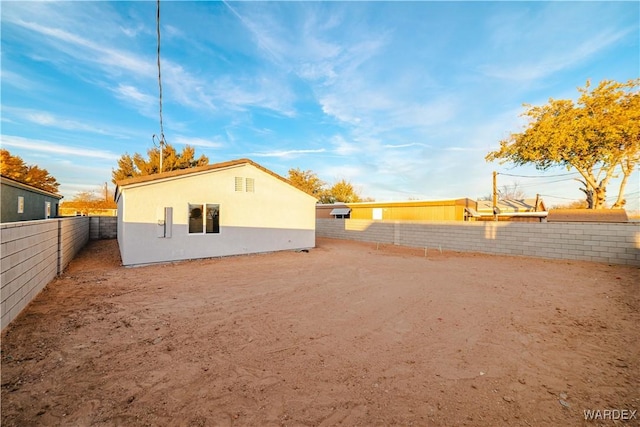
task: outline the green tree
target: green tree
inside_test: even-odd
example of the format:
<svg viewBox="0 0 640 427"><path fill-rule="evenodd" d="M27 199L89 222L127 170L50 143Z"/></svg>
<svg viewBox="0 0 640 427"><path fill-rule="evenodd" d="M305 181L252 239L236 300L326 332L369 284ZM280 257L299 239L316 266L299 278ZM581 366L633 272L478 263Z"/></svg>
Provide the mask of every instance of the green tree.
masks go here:
<svg viewBox="0 0 640 427"><path fill-rule="evenodd" d="M112 182L115 183L120 180L140 176L155 174L160 172L160 150L157 146L147 150L147 159L137 152L132 157L127 153L121 156L118 160L118 168L112 171ZM162 164L162 172L207 165L210 161L204 154L197 158L195 156L195 149L189 145L185 146L180 154L171 144L164 144Z"/></svg>
<svg viewBox="0 0 640 427"><path fill-rule="evenodd" d="M57 193L60 184L57 181L46 169L42 169L35 165L27 165L21 157L11 155L9 151L5 149L0 149L0 174L14 180L51 193Z"/></svg>
<svg viewBox="0 0 640 427"><path fill-rule="evenodd" d="M503 163L508 161L517 165L534 164L540 171L558 165L577 169L584 181L586 194L592 194L593 200L592 206L596 209L604 208L607 185L619 170L623 174L616 201L612 207L619 208L625 204L624 191L628 179L640 159L640 94L638 90L640 78L623 83L605 80L591 91L589 80L584 88L577 88L581 94L576 104L570 100L549 100L548 104L541 106L525 105L526 110L522 115L529 118L529 123L523 132L511 134L509 138L500 142L500 149L489 153L486 157L487 161L499 160Z"/></svg>

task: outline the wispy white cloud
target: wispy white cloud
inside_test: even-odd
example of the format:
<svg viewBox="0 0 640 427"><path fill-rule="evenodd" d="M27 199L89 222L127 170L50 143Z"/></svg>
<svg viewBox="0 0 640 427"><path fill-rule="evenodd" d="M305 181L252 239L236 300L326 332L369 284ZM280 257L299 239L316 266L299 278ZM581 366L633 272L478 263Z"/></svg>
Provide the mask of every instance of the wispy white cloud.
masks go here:
<svg viewBox="0 0 640 427"><path fill-rule="evenodd" d="M346 156L354 154L362 150L362 148L358 144L353 142L349 142L341 135L335 135L329 140L333 146L333 151L337 154L342 156Z"/></svg>
<svg viewBox="0 0 640 427"><path fill-rule="evenodd" d="M220 148L224 146L223 142L215 141L203 138L182 136L181 134L176 136L172 137L170 142L174 142L178 144L187 145L196 147L215 148Z"/></svg>
<svg viewBox="0 0 640 427"><path fill-rule="evenodd" d="M137 88L131 85L119 84L118 87L113 89L116 94L126 100L141 104L147 105L151 103L156 100L154 96L143 93Z"/></svg>
<svg viewBox="0 0 640 427"><path fill-rule="evenodd" d="M617 8L604 6L599 2L592 2L581 7L581 14L585 16L597 16L602 25L594 28L592 23L585 26L589 19L575 19L575 9L558 3L542 3L532 10L528 8L508 9L508 12L497 13L487 20L487 27L490 44L483 52L483 60L479 61L478 70L486 76L514 82L527 82L540 80L562 71L572 69L589 61L605 50L615 45L634 32L638 31L637 25L633 27L621 27L615 24L615 18L607 19L610 13Z"/></svg>
<svg viewBox="0 0 640 427"><path fill-rule="evenodd" d="M43 140L26 138L18 136L8 135L2 135L2 145L8 147L15 147L24 150L34 151L40 153L46 153L63 155L84 157L101 159L106 160L117 160L120 156L109 151L92 148L75 147L67 146L48 141Z"/></svg>
<svg viewBox="0 0 640 427"><path fill-rule="evenodd" d="M322 153L326 151L325 149L301 149L297 150L288 150L265 152L259 152L251 153L252 156L259 157L266 157L289 158L296 157L301 155L308 154L313 154Z"/></svg>
<svg viewBox="0 0 640 427"><path fill-rule="evenodd" d="M591 38L586 40L577 47L573 46L564 51L552 51L537 57L535 61L531 58L524 59L521 63L515 64L489 64L481 66L480 69L485 75L495 78L514 81L528 81L539 80L564 70L570 69L594 57L599 51L607 48L629 34L630 30L613 32L607 31L596 34Z"/></svg>
<svg viewBox="0 0 640 427"><path fill-rule="evenodd" d="M146 28L142 25L139 22L138 24L132 25L120 25L120 30L127 36L131 38L134 38L140 34L145 32Z"/></svg>
<svg viewBox="0 0 640 427"><path fill-rule="evenodd" d="M228 1L223 1L227 7L253 36L259 49L274 62L280 62L286 50L284 45L281 42L281 38L277 33L281 28L275 20L273 16L267 13L260 15L262 19L254 19L242 13Z"/></svg>
<svg viewBox="0 0 640 427"><path fill-rule="evenodd" d="M220 105L235 110L243 110L249 107L258 107L272 110L286 116L291 116L296 114L291 106L293 96L289 88L277 80L265 75L259 75L251 80L232 80L230 76L221 76L212 82L202 77L195 75L168 58L162 60L162 71L165 102L173 101L197 111L207 110L216 111ZM14 19L13 24L43 35L49 44L57 42L54 47L82 63L97 66L108 76L117 77L116 89L111 89L118 98L125 102L133 102L143 114L149 116L148 105L157 104L156 96L147 95L135 86L133 81L144 82L145 86L153 87L148 83L157 81L157 71L154 57L150 55L143 56L126 50L110 46L103 40L97 42L66 29L30 21L26 19ZM122 73L126 73L130 82L126 83L122 81Z"/></svg>
<svg viewBox="0 0 640 427"><path fill-rule="evenodd" d="M121 139L127 139L136 135L135 133L121 128L116 128L112 126L100 125L96 125L91 123L65 118L47 111L3 106L3 112L5 116L8 115L19 121L24 121L45 127L81 132L112 136Z"/></svg>
<svg viewBox="0 0 640 427"><path fill-rule="evenodd" d="M221 107L236 111L245 111L252 107L270 110L287 117L294 117L296 112L292 105L295 97L291 89L284 83L276 78L262 74L249 78L238 79L226 76L220 78L212 84L210 90L211 108L213 108L213 99Z"/></svg>
<svg viewBox="0 0 640 427"><path fill-rule="evenodd" d="M10 85L22 90L45 90L39 83L31 80L23 75L19 73L14 72L7 69L5 64L2 69L2 84Z"/></svg>
<svg viewBox="0 0 640 427"><path fill-rule="evenodd" d="M48 41L55 40L66 43L68 47L57 46L68 54L84 62L89 61L101 64L106 71L122 70L134 73L137 75L152 76L154 72L154 65L151 58L144 58L126 51L106 46L60 28L52 27L29 21L20 19L13 22L15 24L45 36ZM73 46L73 50L68 48Z"/></svg>
<svg viewBox="0 0 640 427"><path fill-rule="evenodd" d="M412 143L398 144L384 144L383 147L386 148L401 148L420 147L425 147L427 148L431 146L427 144L420 143L410 142Z"/></svg>
<svg viewBox="0 0 640 427"><path fill-rule="evenodd" d="M137 110L143 116L151 118L157 118L159 114L159 101L157 97L143 92L135 85L119 83L116 87L110 88L115 97L121 101L127 106Z"/></svg>

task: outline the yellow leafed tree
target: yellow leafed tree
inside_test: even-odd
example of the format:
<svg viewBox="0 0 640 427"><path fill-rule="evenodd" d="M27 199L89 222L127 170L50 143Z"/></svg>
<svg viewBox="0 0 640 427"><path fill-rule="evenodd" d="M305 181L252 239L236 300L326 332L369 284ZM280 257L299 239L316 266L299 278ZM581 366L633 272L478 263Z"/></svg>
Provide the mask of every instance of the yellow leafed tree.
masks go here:
<svg viewBox="0 0 640 427"><path fill-rule="evenodd" d="M288 170L288 180L297 188L319 199L321 199L325 191L324 188L325 184L317 175L317 174L310 170L303 171L298 168L294 169L293 168Z"/></svg>
<svg viewBox="0 0 640 427"><path fill-rule="evenodd" d="M5 149L0 149L0 174L14 180L51 193L57 193L59 186L57 181L46 169L42 169L35 165L27 165L21 157L11 155L9 151Z"/></svg>
<svg viewBox="0 0 640 427"><path fill-rule="evenodd" d="M351 183L343 179L334 184L329 190L329 194L332 202L356 203L362 201L360 197L355 189Z"/></svg>
<svg viewBox="0 0 640 427"><path fill-rule="evenodd" d="M619 208L625 205L624 191L628 179L640 159L640 94L638 90L640 78L623 83L605 80L591 90L589 81L584 88L579 88L580 96L576 103L570 100L549 100L548 104L540 106L525 105L526 111L522 114L530 120L523 133L512 133L509 138L500 142L500 149L485 156L487 161L511 162L517 165L534 164L540 171L559 164L580 172L588 196L592 195L590 207L596 209L604 208L607 186L612 178L621 173L622 177L617 197L611 208Z"/></svg>
<svg viewBox="0 0 640 427"><path fill-rule="evenodd" d="M363 201L356 190L351 183L343 179L335 183L328 189L326 183L321 180L316 173L310 170L303 171L298 168L288 170L288 180L296 187L312 195L317 198L319 203L331 203L340 202L353 203ZM368 201L373 201L373 199L365 199Z"/></svg>
<svg viewBox="0 0 640 427"><path fill-rule="evenodd" d="M134 153L133 157L128 154L122 155L118 161L118 168L112 171L112 182L115 183L120 180L134 177L154 174L160 172L160 148L154 147L147 151L147 159L138 153ZM181 153L177 152L175 148L170 144L165 144L163 152L162 172L208 165L209 160L204 154L197 158L195 156L195 149L188 145L184 147Z"/></svg>

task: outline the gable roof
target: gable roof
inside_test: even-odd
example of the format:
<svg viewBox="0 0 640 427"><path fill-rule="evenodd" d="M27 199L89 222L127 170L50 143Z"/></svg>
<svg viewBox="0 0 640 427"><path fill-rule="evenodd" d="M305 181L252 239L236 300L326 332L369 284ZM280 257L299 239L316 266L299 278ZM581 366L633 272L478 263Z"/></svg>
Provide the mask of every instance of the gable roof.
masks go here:
<svg viewBox="0 0 640 427"><path fill-rule="evenodd" d="M157 181L168 179L218 170L234 167L247 164L252 166L276 178L298 190L308 195L309 194L297 188L287 179L277 174L247 158L239 159L196 167L142 176L124 179L116 182L116 189L114 197L116 201L119 198L120 188L135 184ZM311 197L316 197L309 195Z"/></svg>
<svg viewBox="0 0 640 427"><path fill-rule="evenodd" d="M31 185L20 182L10 178L4 175L0 175L0 182L7 185L14 187L19 188L36 193L54 198L61 199L63 198L63 196L55 193L40 189Z"/></svg>

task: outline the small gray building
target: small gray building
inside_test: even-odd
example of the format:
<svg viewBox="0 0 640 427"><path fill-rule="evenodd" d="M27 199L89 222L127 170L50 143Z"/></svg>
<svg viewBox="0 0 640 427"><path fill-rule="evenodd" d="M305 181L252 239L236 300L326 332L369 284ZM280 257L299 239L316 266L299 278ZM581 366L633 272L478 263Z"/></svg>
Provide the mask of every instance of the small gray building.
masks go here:
<svg viewBox="0 0 640 427"><path fill-rule="evenodd" d="M21 183L4 176L0 176L0 198L1 196L0 219L0 223L45 219L58 216L58 208L60 200L64 196L42 190L26 184Z"/></svg>

